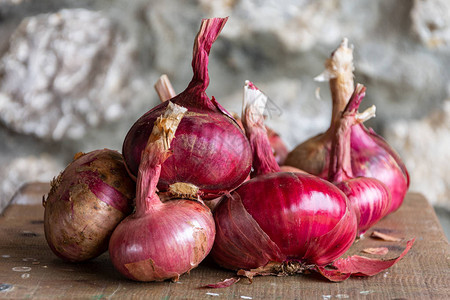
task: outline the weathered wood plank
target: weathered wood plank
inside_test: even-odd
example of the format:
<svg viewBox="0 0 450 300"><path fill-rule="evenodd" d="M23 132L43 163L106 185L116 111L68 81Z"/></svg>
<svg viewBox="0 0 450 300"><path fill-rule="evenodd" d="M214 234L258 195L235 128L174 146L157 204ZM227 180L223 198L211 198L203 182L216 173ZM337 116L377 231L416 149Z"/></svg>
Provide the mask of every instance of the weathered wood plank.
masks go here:
<svg viewBox="0 0 450 300"><path fill-rule="evenodd" d="M374 229L402 238L402 242L387 242L373 239L369 237L371 230L360 240L352 246L351 252L369 256L373 255L359 253L363 249L369 247L386 247L390 250L386 257L394 257L403 250L406 240L416 237L416 243L404 259L387 271L370 278L353 278L341 283L330 283L317 276L310 275L286 277L257 277L251 285L245 280L225 289L199 289L200 286L232 277L235 273L217 268L211 261L206 261L188 275L183 275L178 283L167 282L157 283L140 283L127 280L114 270L106 254L90 262L81 264L72 264L63 262L52 253L46 243L43 231L43 208L39 205L27 205L11 204L0 217L0 298L27 298L46 299L53 298L76 299L104 299L117 298L136 299L140 298L151 299L334 299L393 299L397 298L416 299L444 299L450 297L450 249L433 209L422 195L410 192L400 210L382 220Z"/></svg>

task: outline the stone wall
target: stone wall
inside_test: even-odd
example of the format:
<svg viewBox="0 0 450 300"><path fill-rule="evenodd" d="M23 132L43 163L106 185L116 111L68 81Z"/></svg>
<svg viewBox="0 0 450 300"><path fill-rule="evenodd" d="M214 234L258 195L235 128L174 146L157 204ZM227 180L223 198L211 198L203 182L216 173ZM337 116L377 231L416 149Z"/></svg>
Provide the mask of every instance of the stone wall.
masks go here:
<svg viewBox="0 0 450 300"><path fill-rule="evenodd" d="M161 73L167 73L178 93L185 88L192 75L190 64L193 41L202 17L229 16L228 22L211 51L209 96L214 95L222 105L232 111L240 112L243 82L250 79L271 98L268 109L269 125L279 132L290 148L328 127L331 102L327 84L314 82L313 78L323 70L323 62L346 36L354 46L355 80L367 85L367 96L362 108L375 104L378 116L368 124L385 137L403 157L411 174L411 190L422 191L432 204L450 208L450 170L449 166L450 132L448 101L450 97L450 64L450 2L445 0L411 1L380 0L376 1L325 0L273 1L266 0L106 1L9 0L0 2L0 181L0 211L22 183L29 181L48 181L62 169L76 152L105 148L120 149L127 130L142 113L159 102L152 86Z"/></svg>

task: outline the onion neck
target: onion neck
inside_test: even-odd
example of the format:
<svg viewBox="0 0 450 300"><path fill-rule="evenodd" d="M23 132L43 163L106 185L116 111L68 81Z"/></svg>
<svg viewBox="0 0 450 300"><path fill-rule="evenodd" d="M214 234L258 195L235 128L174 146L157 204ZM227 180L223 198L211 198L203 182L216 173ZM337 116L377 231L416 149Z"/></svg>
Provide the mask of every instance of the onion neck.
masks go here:
<svg viewBox="0 0 450 300"><path fill-rule="evenodd" d="M143 215L162 204L162 203L159 197L156 193L157 189L156 187L158 183L160 175L161 169L161 165L157 165L149 168L140 167L137 179L136 204L136 215L139 216Z"/></svg>
<svg viewBox="0 0 450 300"><path fill-rule="evenodd" d="M146 146L142 153L141 162L139 168L137 179L136 206L136 215L139 216L144 214L162 204L161 200L157 194L157 186L160 176L162 163L171 155L170 144L175 136L175 132L180 122L187 110L185 108L169 102L165 112L155 121L153 129L150 135Z"/></svg>
<svg viewBox="0 0 450 300"><path fill-rule="evenodd" d="M361 113L357 113L360 104L365 95L366 88L358 83L348 102L340 114L333 132L328 180L332 182L341 182L349 179L354 178L351 163L351 131L353 125L362 123L375 115L375 107L373 106Z"/></svg>
<svg viewBox="0 0 450 300"><path fill-rule="evenodd" d="M354 89L353 78L353 72L348 73L344 72L345 73L339 73L336 78L330 79L329 83L331 92L332 100L332 113L330 125L332 131L338 125L341 114L344 110L352 94Z"/></svg>
<svg viewBox="0 0 450 300"><path fill-rule="evenodd" d="M201 25L200 29L196 37L193 52L192 66L194 75L189 85L185 91L194 89L199 92L205 92L209 84L209 75L208 71L209 55L212 45L220 33L228 18L212 18L210 19L203 19ZM207 101L210 99L206 97L199 97L198 101Z"/></svg>
<svg viewBox="0 0 450 300"><path fill-rule="evenodd" d="M250 143L252 151L252 156L253 160L252 165L254 170L251 177L271 173L280 172L280 168L277 162L272 149L264 122L264 112L268 97L263 93L250 81L246 81L244 88L244 94L242 118L242 122L245 129L245 133Z"/></svg>
<svg viewBox="0 0 450 300"><path fill-rule="evenodd" d="M342 117L338 122L333 136L331 152L329 172L328 178L330 182L341 182L353 178L353 174L351 166L351 138L350 140L351 133L352 119Z"/></svg>
<svg viewBox="0 0 450 300"><path fill-rule="evenodd" d="M353 57L353 47L348 45L348 40L344 38L339 47L331 54L330 58L325 61L325 71L314 79L318 81L329 81L332 99L332 113L330 126L328 133L331 135L338 123L342 113L350 98L354 90L354 77L353 70L354 72Z"/></svg>
<svg viewBox="0 0 450 300"><path fill-rule="evenodd" d="M252 151L253 164L252 162L254 171L253 172L252 177L266 174L280 172L280 168L274 156L272 148L268 139L267 132L264 128L254 128L250 131L246 129L246 134L249 140Z"/></svg>

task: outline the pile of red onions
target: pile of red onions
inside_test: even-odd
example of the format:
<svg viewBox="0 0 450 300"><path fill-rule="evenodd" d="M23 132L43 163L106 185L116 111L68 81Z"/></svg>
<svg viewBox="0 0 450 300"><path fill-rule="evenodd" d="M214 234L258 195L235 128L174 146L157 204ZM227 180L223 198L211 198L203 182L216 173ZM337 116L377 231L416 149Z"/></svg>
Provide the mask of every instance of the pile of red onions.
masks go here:
<svg viewBox="0 0 450 300"><path fill-rule="evenodd" d="M353 76L353 59L352 48L349 48L345 38L343 42L333 53L326 63L326 71L317 79L322 80L329 80L333 101L332 118L329 130L304 142L291 151L284 164L296 167L324 178L328 178L328 169L330 158L331 145L334 130L342 112L351 96L354 89ZM387 186L391 194L391 205L389 213L398 209L402 203L409 186L409 176L405 166L396 152L379 136L372 129L368 129L362 124L356 124L351 131L351 145L352 169L355 176L372 177L378 179Z"/></svg>
<svg viewBox="0 0 450 300"><path fill-rule="evenodd" d="M211 199L235 188L244 181L250 172L251 164L251 153L249 144L238 124L231 116L214 98L209 99L205 92L209 82L208 67L208 57L210 49L228 18L214 18L203 20L195 42L193 59L192 64L194 75L188 87L181 93L168 101L184 107L188 110L177 131L176 138L171 146L173 154L163 163L158 189L163 192L168 191L176 195L193 193L192 198L200 196L204 199ZM123 153L128 169L132 175L136 175L141 161L141 155L156 118L166 109L169 102L165 101L142 116L130 129L123 144Z"/></svg>
<svg viewBox="0 0 450 300"><path fill-rule="evenodd" d="M127 278L138 281L178 280L181 275L196 267L209 253L220 266L238 271L240 275L251 277L255 275L286 275L316 271L332 281L341 281L352 275L371 276L391 266L408 252L414 241L409 241L405 250L398 258L384 261L355 256L339 258L350 248L356 237L401 205L409 184L407 170L396 153L374 132L366 129L362 123L374 114L372 109L358 114L358 108L365 94L362 84L353 89L352 53L345 40L327 62L327 71L323 77L329 79L333 100L332 122L328 131L301 144L289 154L284 165L287 149L279 135L263 124L267 98L253 83L247 81L244 87L244 102L241 120L235 120L214 98L210 99L205 92L209 84L208 65L210 50L228 18L203 19L195 41L192 61L193 77L187 88L177 96L166 76L154 86L163 102L146 113L129 129L123 144L123 156L115 151L104 149L80 155L52 182L52 189L43 203L45 207L45 236L52 251L64 260L78 262L98 256L109 247L109 254L114 267ZM202 200L214 200L207 203L214 209L214 215Z"/></svg>
<svg viewBox="0 0 450 300"><path fill-rule="evenodd" d="M205 205L195 200L175 199L162 203L156 193L158 181L161 173L162 165L172 154L169 148L174 137L178 126L187 110L179 106L169 103L164 114L156 120L146 147L142 153L142 158L137 179L136 206L135 212L120 223L114 231L110 240L109 249L110 257L116 269L130 279L141 281L161 281L167 279L178 280L179 276L196 267L206 256L212 247L215 235L215 227L211 212Z"/></svg>
<svg viewBox="0 0 450 300"><path fill-rule="evenodd" d="M51 184L51 190L47 198L42 201L45 208L44 219L44 229L47 242L53 252L62 259L73 262L81 262L98 256L107 250L109 239L114 229L121 220L131 213L133 207L132 203L135 193L135 185L133 181L128 175L121 154L112 150L104 149L90 152L86 154L82 153L77 154L74 160Z"/></svg>
<svg viewBox="0 0 450 300"><path fill-rule="evenodd" d="M338 188L344 192L349 199L353 209L357 217L358 234L362 234L387 214L391 204L391 197L387 186L380 181L374 178L364 177L354 177L351 164L351 152L350 139L352 126L363 122L374 115L374 106L359 115L357 112L359 106L365 94L365 87L358 84L344 111L341 114L341 118L337 120L335 128L330 156L329 181L334 183Z"/></svg>

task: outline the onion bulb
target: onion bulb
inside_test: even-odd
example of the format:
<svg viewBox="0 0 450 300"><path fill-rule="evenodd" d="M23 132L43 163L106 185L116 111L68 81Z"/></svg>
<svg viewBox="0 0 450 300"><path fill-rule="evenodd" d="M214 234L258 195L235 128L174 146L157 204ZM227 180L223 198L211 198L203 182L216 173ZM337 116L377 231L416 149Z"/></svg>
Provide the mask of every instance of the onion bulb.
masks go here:
<svg viewBox="0 0 450 300"><path fill-rule="evenodd" d="M342 255L352 244L356 235L356 218L350 207L347 197L336 187L330 183L315 176L300 173L280 172L257 176L243 184L230 194L224 195L215 210L214 217L216 224L216 239L212 252L212 256L217 263L226 268L235 270L242 269L251 269L268 267L272 270L283 266L292 265L292 273L297 273L311 265L326 265Z"/></svg>
<svg viewBox="0 0 450 300"><path fill-rule="evenodd" d="M130 129L123 144L123 152L128 169L132 175L136 176L141 159L141 155L156 118L160 116L166 108L169 102L175 103L189 109L179 126L172 147L173 154L163 163L158 188L161 192L168 192L175 195L182 194L188 190L192 192L191 198L213 199L219 195L235 188L243 182L251 171L251 153L249 143L239 126L229 113L213 98L209 99L205 92L209 84L208 65L208 57L210 49L228 18L213 18L203 20L198 34L195 41L192 65L194 74L192 80L184 91L175 97L158 105L142 116Z"/></svg>
<svg viewBox="0 0 450 300"><path fill-rule="evenodd" d="M133 181L128 175L124 164L122 155L116 151L105 149L85 153L78 153L74 159L59 176L51 182L51 189L47 198L42 201L45 208L44 217L44 229L47 242L53 252L62 259L73 262L79 262L88 260L98 256L107 250L109 239L114 229L121 220L131 213L133 206L133 200L135 193L135 185Z"/></svg>
<svg viewBox="0 0 450 300"><path fill-rule="evenodd" d="M120 273L129 278L138 281L160 281L168 279L178 280L179 276L196 267L209 253L214 241L215 231L214 220L210 211L202 202L178 198L162 202L156 193L163 163L171 156L172 152L169 148L176 134L176 130L185 113L186 109L169 102L165 113L157 119L148 140L146 147L142 153L142 158L137 179L136 206L135 212L123 220L114 231L110 239L109 250L110 257L114 266Z"/></svg>

